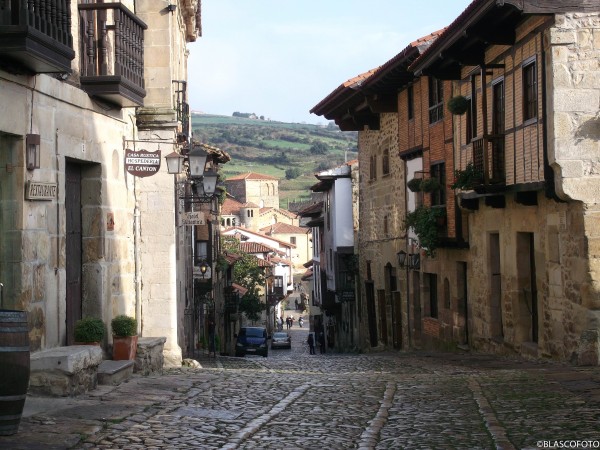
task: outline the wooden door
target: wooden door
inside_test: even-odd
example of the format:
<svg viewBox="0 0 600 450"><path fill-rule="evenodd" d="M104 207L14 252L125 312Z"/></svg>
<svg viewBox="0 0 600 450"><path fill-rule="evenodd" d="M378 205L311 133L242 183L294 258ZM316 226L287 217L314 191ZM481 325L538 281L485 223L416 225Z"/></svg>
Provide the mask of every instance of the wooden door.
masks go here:
<svg viewBox="0 0 600 450"><path fill-rule="evenodd" d="M66 308L67 346L74 343L74 323L82 317L82 231L81 208L81 169L79 165L67 162L66 166L65 185L66 235Z"/></svg>

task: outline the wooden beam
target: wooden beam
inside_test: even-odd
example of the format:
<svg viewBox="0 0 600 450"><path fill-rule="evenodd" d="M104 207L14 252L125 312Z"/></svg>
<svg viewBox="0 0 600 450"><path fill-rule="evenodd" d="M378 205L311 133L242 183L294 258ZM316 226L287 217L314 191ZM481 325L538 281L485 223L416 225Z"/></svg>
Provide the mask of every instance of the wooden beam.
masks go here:
<svg viewBox="0 0 600 450"><path fill-rule="evenodd" d="M592 12L598 10L598 0L497 0L496 4L503 7L505 3L513 6L527 14L550 14L568 12Z"/></svg>
<svg viewBox="0 0 600 450"><path fill-rule="evenodd" d="M367 98L367 102L371 111L374 113L393 113L398 112L398 105L397 96L387 96L383 97L378 95L374 95L374 96Z"/></svg>

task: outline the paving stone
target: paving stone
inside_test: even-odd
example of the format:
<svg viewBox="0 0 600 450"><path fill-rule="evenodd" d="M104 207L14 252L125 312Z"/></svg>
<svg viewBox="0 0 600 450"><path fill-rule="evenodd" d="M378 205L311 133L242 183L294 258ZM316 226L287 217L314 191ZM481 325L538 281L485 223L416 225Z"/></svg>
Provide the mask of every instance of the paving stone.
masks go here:
<svg viewBox="0 0 600 450"><path fill-rule="evenodd" d="M135 374L128 382L97 395L90 394L53 409L39 410L23 418L19 434L0 438L0 448L33 448L42 435L47 448L103 449L266 449L275 448L308 449L322 448L333 449L448 448L469 449L510 448L535 448L538 440L599 439L600 404L594 398L600 376L599 368L572 368L561 365L479 355L433 353L325 354L309 355L304 343L305 330L292 330L293 349L270 352L268 358L201 358L201 367L166 370L159 376L143 377Z"/></svg>

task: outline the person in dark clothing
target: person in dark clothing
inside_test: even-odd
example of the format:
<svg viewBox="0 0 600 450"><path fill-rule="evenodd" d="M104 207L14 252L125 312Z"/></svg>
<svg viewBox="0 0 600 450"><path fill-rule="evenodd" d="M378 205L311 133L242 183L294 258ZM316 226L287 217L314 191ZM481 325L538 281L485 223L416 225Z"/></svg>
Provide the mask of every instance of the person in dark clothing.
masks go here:
<svg viewBox="0 0 600 450"><path fill-rule="evenodd" d="M312 333L309 333L307 340L307 342L309 346L309 350L311 355L315 354L315 351L314 338Z"/></svg>
<svg viewBox="0 0 600 450"><path fill-rule="evenodd" d="M325 353L326 349L325 342L324 333L322 332L320 332L318 336L318 342L321 354Z"/></svg>

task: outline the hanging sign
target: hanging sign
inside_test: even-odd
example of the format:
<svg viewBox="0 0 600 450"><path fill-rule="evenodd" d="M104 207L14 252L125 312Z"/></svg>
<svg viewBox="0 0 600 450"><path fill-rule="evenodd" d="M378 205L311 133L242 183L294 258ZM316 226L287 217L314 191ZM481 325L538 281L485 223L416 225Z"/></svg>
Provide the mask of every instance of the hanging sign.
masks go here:
<svg viewBox="0 0 600 450"><path fill-rule="evenodd" d="M195 212L185 212L181 213L181 217L180 224L182 225L189 226L202 225L206 225L205 217L203 212L197 211Z"/></svg>
<svg viewBox="0 0 600 450"><path fill-rule="evenodd" d="M145 150L135 151L126 148L125 153L125 167L127 172L135 176L142 177L147 177L155 174L159 171L161 163L161 151L149 152Z"/></svg>

